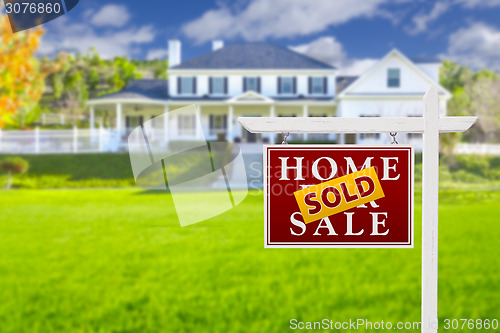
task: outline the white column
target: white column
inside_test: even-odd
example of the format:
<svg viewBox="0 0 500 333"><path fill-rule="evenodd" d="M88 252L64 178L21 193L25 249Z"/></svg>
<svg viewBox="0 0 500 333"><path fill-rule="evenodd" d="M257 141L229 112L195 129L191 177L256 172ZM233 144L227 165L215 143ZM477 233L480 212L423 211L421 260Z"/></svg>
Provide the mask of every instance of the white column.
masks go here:
<svg viewBox="0 0 500 333"><path fill-rule="evenodd" d="M65 121L65 119L64 114L60 114L60 125L64 125Z"/></svg>
<svg viewBox="0 0 500 333"><path fill-rule="evenodd" d="M341 144L345 144L345 134L343 133L338 133L337 135L338 139L338 143Z"/></svg>
<svg viewBox="0 0 500 333"><path fill-rule="evenodd" d="M275 106L273 105L271 105L270 108L269 116L271 117L275 117ZM275 144L275 133L270 133L269 136L270 144Z"/></svg>
<svg viewBox="0 0 500 333"><path fill-rule="evenodd" d="M304 105L303 108L303 117L308 117L308 105ZM304 141L307 141L308 137L308 134L306 133L304 133L303 136Z"/></svg>
<svg viewBox="0 0 500 333"><path fill-rule="evenodd" d="M78 130L76 126L74 126L73 129L73 153L77 153L78 151Z"/></svg>
<svg viewBox="0 0 500 333"><path fill-rule="evenodd" d="M102 122L99 127L99 137L98 146L99 152L103 152L104 145L103 142L104 130L102 124Z"/></svg>
<svg viewBox="0 0 500 333"><path fill-rule="evenodd" d="M422 172L423 172L422 185L422 281L421 324L423 333L436 333L438 330L438 309L437 305L438 299L438 201L439 184L438 182L439 176L439 103L437 91L435 87L431 87L424 97L424 108L423 112L424 120Z"/></svg>
<svg viewBox="0 0 500 333"><path fill-rule="evenodd" d="M121 103L117 103L116 106L116 130L119 132L121 132L122 128L122 105Z"/></svg>
<svg viewBox="0 0 500 333"><path fill-rule="evenodd" d="M228 108L228 117L227 136L226 140L233 143L234 139L233 126L234 110L232 105L229 105Z"/></svg>
<svg viewBox="0 0 500 333"><path fill-rule="evenodd" d="M197 139L203 139L202 119L201 114L201 106L198 106L196 109L196 132L195 134Z"/></svg>
<svg viewBox="0 0 500 333"><path fill-rule="evenodd" d="M89 112L90 112L89 122L91 134L92 135L94 131L95 120L94 107L95 106L90 106Z"/></svg>
<svg viewBox="0 0 500 333"><path fill-rule="evenodd" d="M164 109L164 114L163 121L164 119L163 130L164 142L166 147L168 147L168 145L170 137L170 130L169 111L169 107L167 104Z"/></svg>
<svg viewBox="0 0 500 333"><path fill-rule="evenodd" d="M34 149L36 154L40 153L40 140L39 136L40 136L39 132L39 128L38 125L35 129L34 135L35 137L35 145Z"/></svg>

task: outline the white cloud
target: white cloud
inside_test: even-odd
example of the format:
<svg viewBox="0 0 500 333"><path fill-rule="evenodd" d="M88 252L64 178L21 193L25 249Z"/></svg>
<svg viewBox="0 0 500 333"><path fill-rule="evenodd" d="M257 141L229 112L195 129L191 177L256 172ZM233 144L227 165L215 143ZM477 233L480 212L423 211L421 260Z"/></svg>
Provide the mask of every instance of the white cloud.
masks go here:
<svg viewBox="0 0 500 333"><path fill-rule="evenodd" d="M131 27L124 29L108 29L104 31L99 31L94 27L88 24L70 21L65 15L47 25L47 31L43 38L39 52L40 55L53 55L61 51L86 53L90 47L95 47L99 53L104 58L111 58L117 56L132 56L138 52L137 45L152 42L156 34L152 25L148 25L139 27Z"/></svg>
<svg viewBox="0 0 500 333"><path fill-rule="evenodd" d="M219 4L219 8L206 11L202 16L181 26L182 32L197 43L201 43L211 40L221 38L229 39L239 37L248 40L261 40L267 38L287 38L321 32L329 26L341 24L356 18L380 16L385 17L379 7L389 0L313 0L251 0L246 8L232 9Z"/></svg>
<svg viewBox="0 0 500 333"><path fill-rule="evenodd" d="M168 49L152 49L148 51L147 55L147 59L150 60L158 60L156 59L162 60L168 57Z"/></svg>
<svg viewBox="0 0 500 333"><path fill-rule="evenodd" d="M305 54L311 57L326 63L336 66L338 66L343 63L346 57L342 44L333 37L321 37L309 43L290 47L294 51Z"/></svg>
<svg viewBox="0 0 500 333"><path fill-rule="evenodd" d="M460 4L467 8L484 7L491 7L500 6L500 0L456 0L456 3Z"/></svg>
<svg viewBox="0 0 500 333"><path fill-rule="evenodd" d="M373 65L378 59L367 58L363 59L348 59L341 43L337 41L334 37L321 37L312 41L312 42L295 46L291 46L290 49L301 53L334 66L338 68L341 75L351 75L355 76L360 75Z"/></svg>
<svg viewBox="0 0 500 333"><path fill-rule="evenodd" d="M412 18L413 26L406 27L406 31L410 34L415 35L426 31L428 24L438 18L449 9L450 5L446 2L436 2L434 6L431 11L427 14L423 13L417 15Z"/></svg>
<svg viewBox="0 0 500 333"><path fill-rule="evenodd" d="M475 69L480 68L488 68L496 70L500 70L500 31L496 28L480 22L476 22L467 27L458 30L449 37L449 42L446 56L451 59L460 63L470 66Z"/></svg>
<svg viewBox="0 0 500 333"><path fill-rule="evenodd" d="M367 58L364 59L353 59L345 61L345 62L342 68L340 68L339 74L341 75L356 76L360 76L369 69L377 62L381 59Z"/></svg>
<svg viewBox="0 0 500 333"><path fill-rule="evenodd" d="M96 13L92 15L90 22L94 25L100 27L106 26L115 27L123 27L129 20L130 14L126 6L122 5L110 4L103 7Z"/></svg>

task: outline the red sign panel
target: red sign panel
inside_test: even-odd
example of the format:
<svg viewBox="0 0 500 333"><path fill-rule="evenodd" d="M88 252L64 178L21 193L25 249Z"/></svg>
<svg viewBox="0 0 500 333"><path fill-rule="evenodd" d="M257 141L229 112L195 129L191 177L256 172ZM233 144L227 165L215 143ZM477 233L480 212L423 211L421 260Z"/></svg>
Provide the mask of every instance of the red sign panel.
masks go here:
<svg viewBox="0 0 500 333"><path fill-rule="evenodd" d="M264 148L265 229L265 247L301 248L318 247L413 247L413 151L411 146L399 145L381 146L317 145L272 145Z"/></svg>

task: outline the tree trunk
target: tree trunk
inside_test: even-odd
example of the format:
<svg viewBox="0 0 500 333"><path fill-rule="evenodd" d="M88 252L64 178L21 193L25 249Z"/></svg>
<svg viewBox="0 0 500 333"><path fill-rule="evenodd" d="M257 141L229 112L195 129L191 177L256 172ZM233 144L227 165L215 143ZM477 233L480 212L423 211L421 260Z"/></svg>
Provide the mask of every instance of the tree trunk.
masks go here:
<svg viewBox="0 0 500 333"><path fill-rule="evenodd" d="M9 171L7 176L7 180L6 189L11 189L12 185L12 179L13 181L12 173L13 172Z"/></svg>

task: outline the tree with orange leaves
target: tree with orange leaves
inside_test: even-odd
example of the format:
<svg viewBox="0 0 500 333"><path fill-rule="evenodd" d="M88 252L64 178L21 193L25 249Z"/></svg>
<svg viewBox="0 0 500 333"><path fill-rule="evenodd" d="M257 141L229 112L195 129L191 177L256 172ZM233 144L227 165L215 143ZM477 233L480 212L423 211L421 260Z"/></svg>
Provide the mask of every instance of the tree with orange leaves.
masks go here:
<svg viewBox="0 0 500 333"><path fill-rule="evenodd" d="M20 109L28 110L34 107L42 95L44 87L44 81L47 71L40 67L39 61L35 58L35 54L38 48L43 31L40 27L34 29L16 33L12 33L8 19L5 15L0 15L0 127L4 127L6 123L11 121L11 115Z"/></svg>

